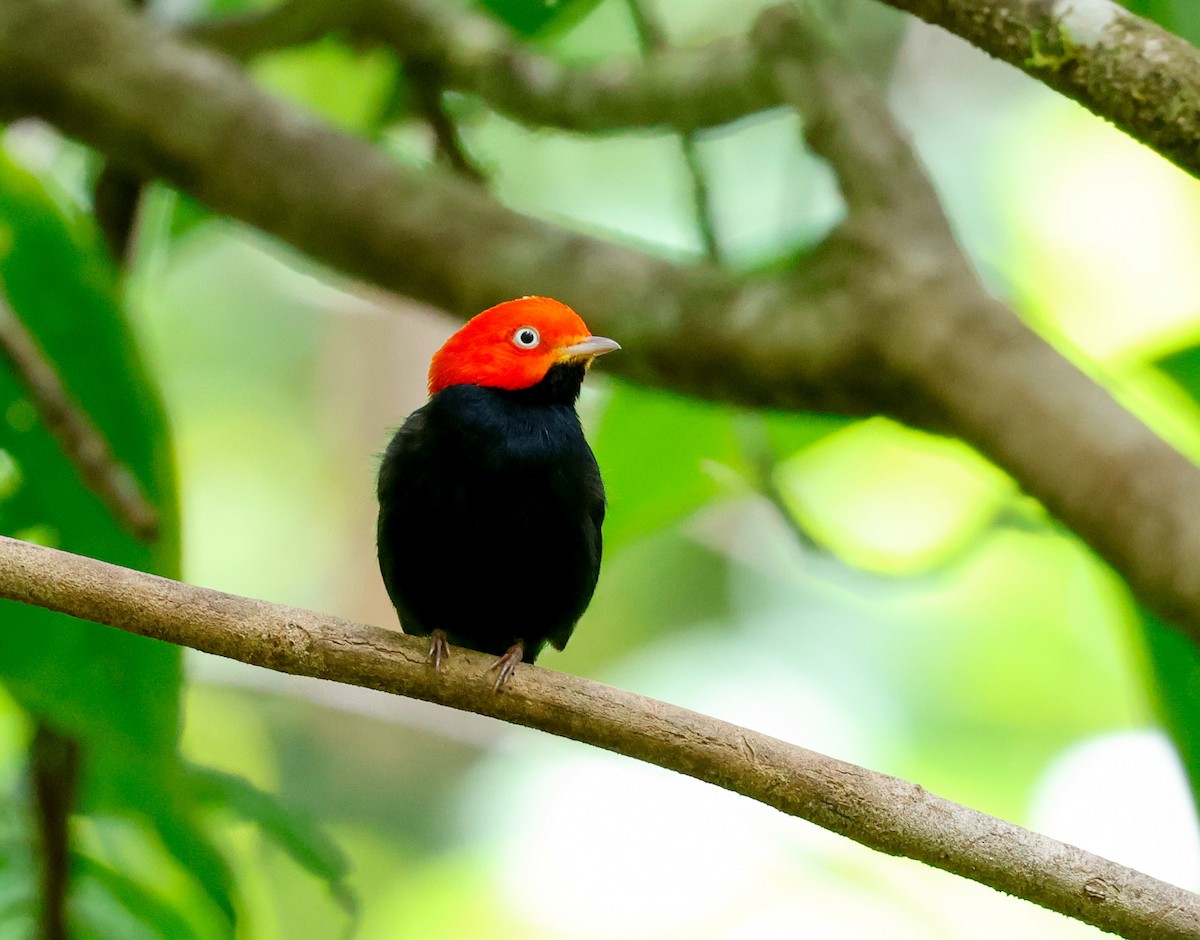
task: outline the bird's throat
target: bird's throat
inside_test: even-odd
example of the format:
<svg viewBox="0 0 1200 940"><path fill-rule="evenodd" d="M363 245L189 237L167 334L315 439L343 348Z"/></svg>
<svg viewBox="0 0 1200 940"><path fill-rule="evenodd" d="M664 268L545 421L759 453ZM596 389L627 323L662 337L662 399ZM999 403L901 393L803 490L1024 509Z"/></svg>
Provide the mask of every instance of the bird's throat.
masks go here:
<svg viewBox="0 0 1200 940"><path fill-rule="evenodd" d="M573 405L580 394L581 386L587 370L586 361L579 361L555 364L537 384L523 389L504 391L505 396L524 404L562 404Z"/></svg>

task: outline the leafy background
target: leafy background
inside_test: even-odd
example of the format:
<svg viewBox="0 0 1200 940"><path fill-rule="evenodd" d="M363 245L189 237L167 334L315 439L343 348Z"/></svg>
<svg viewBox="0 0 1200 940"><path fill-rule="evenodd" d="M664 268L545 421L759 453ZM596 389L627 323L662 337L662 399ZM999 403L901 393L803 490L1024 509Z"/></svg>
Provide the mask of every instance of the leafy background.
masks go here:
<svg viewBox="0 0 1200 940"><path fill-rule="evenodd" d="M27 763L32 729L40 720L79 741L85 756L74 848L73 922L78 936L165 937L795 937L1086 937L1098 932L915 864L882 857L745 800L599 752L418 703L258 671L14 605L4 605L0 655L0 938L29 936L37 900ZM1192 796L1200 772L1200 661L1194 648L1135 605L1119 580L999 471L964 446L882 421L741 412L609 380L597 369L580 405L611 494L605 574L593 606L567 652L545 663L716 714L886 772L1192 888L1200 887L1200 847ZM427 358L454 326L439 314L346 280L169 190L150 187L128 268L113 265L89 211L97 159L36 124L7 127L0 156L0 273L9 302L41 342L75 395L160 507L165 535L152 551L125 534L78 481L10 375L0 374L0 528L8 533L219 588L393 625L373 559L372 477L389 429L421 402ZM1190 456L1200 456L1200 187L1080 109L956 41L868 4L833 4L831 18L883 79L982 275L1032 323ZM586 137L523 129L465 97L446 100L496 196L520 210L687 258L702 250L679 141L667 133ZM699 135L698 156L712 186L716 228L731 264L742 270L781 263L820 237L843 211L828 171L798 146L798 121L783 109ZM399 65L388 53L330 40L260 58L252 68L261 83L416 166L430 163L430 143ZM639 53L625 0L487 1L481 5L543 51L569 61ZM672 41L694 42L749 26L756 3L659 3ZM1200 20L1185 0L1140 0L1130 6L1196 42ZM242 0L215 0L175 12L197 17L242 10Z"/></svg>

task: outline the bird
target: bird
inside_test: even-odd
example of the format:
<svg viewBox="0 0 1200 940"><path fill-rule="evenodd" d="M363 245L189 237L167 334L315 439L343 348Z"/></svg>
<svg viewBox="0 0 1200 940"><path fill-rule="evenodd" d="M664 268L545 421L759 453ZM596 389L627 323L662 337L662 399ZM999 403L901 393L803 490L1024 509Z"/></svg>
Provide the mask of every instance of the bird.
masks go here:
<svg viewBox="0 0 1200 940"><path fill-rule="evenodd" d="M528 296L491 306L468 321L433 355L428 376L429 400L406 419L384 451L378 474L377 552L382 578L405 633L430 637L429 660L438 671L452 644L495 655L495 689L500 692L520 662L533 663L547 643L561 652L590 602L599 579L606 497L596 459L586 440L575 407L586 372L595 358L621 348L615 340L592 334L574 309L550 297Z"/></svg>

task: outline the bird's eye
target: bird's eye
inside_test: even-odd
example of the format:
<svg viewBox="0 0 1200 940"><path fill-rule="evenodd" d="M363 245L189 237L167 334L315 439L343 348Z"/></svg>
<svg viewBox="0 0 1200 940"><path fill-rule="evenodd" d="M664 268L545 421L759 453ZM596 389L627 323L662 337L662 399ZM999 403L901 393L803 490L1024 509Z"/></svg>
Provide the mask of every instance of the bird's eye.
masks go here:
<svg viewBox="0 0 1200 940"><path fill-rule="evenodd" d="M512 337L512 342L520 348L526 349L530 349L534 348L540 344L540 336L539 332L535 327L529 326L524 326L515 331Z"/></svg>

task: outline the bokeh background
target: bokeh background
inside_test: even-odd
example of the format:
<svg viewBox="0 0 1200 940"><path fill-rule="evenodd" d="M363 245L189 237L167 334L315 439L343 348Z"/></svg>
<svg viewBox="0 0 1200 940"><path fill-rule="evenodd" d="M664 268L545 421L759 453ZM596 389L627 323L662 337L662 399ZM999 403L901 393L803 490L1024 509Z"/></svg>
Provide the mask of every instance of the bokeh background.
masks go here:
<svg viewBox="0 0 1200 940"><path fill-rule="evenodd" d="M596 599L566 652L542 663L691 707L890 774L1192 889L1200 888L1200 839L1186 765L1200 725L1190 719L1194 651L1138 608L1118 579L1008 478L965 446L883 420L754 413L687 400L606 377L602 363L590 376L580 409L610 491L606 562ZM4 793L0 938L27 936L35 907L26 765L31 713L42 708L95 744L84 811L72 823L80 854L72 903L81 936L299 938L604 938L1087 938L1100 932L910 861L887 858L750 801L652 767L471 715L188 653L183 659L181 756L221 793L145 812L154 782L126 780L123 752L155 738L149 731L112 745L112 727L152 712L173 728L174 666L133 645L150 678L108 668L94 690L108 726L64 703L95 660L94 626L66 632L47 620L43 633L1 643L0 786ZM96 159L37 123L7 127L0 156L0 228L7 230L6 287L19 314L48 294L64 317L62 354L101 398L110 384L159 390L177 463L183 578L198 584L395 627L374 559L374 471L390 431L423 401L427 359L457 325L448 316L348 280L161 187L147 192L129 270L119 278L87 213ZM988 285L1187 454L1200 457L1200 184L1044 87L944 33L863 3L831 18L851 49L867 48L964 244ZM687 170L677 136L649 132L593 138L523 129L467 98L449 97L465 145L502 201L518 210L684 260L702 253ZM712 192L716 232L733 268L766 266L820 239L843 213L831 173L800 146L798 118L784 109L700 134L697 151ZM252 68L262 84L417 166L431 162L430 132L398 106L404 83L391 55L332 39L263 57ZM31 421L14 390L0 433L0 525L31 540L74 545L49 506L13 508L53 474L18 451ZM625 0L602 0L532 25L533 44L569 62L640 54ZM749 29L759 3L658 0L672 43L687 44ZM111 376L79 319L95 310L124 311L149 375ZM1194 39L1200 15L1165 1L1139 10ZM113 400L110 426L155 425L154 409L135 397ZM160 12L181 19L229 13L241 2L178 0Z"/></svg>

